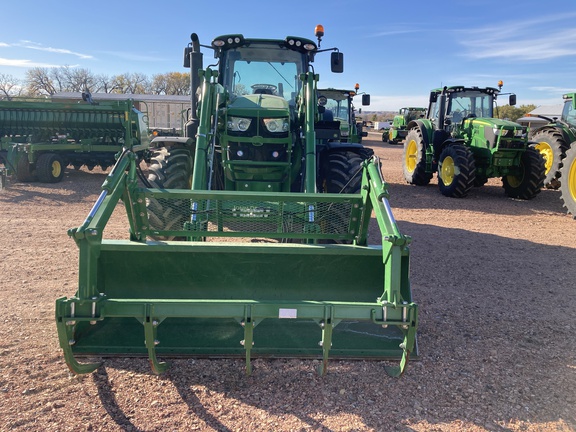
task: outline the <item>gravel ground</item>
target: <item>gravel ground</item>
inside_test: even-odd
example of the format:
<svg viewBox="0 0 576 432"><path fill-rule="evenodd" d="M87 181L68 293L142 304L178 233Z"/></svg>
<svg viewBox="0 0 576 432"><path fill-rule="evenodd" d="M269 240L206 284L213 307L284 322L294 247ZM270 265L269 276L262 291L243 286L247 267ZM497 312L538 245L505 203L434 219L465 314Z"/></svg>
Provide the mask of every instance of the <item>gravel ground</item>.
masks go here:
<svg viewBox="0 0 576 432"><path fill-rule="evenodd" d="M558 191L544 190L531 202L506 198L499 180L493 180L464 199L444 198L434 183L427 187L409 187L402 178L401 147L381 143L375 133L367 142L382 159L385 178L390 185L391 201L401 232L412 236L411 279L414 300L420 304L419 360L411 363L402 379L393 379L384 374L382 362L332 361L327 376L320 378L315 374L316 360L255 360L253 376L244 377L242 360L174 360L166 375L153 376L146 359L107 359L95 373L81 377L70 377L58 345L53 313L55 298L73 295L77 282L77 249L65 230L81 224L96 199L105 176L99 170L70 172L56 185L11 183L0 194L0 281L1 285L0 370L0 430L58 431L412 431L576 431L576 289L576 221L563 212ZM123 233L121 222L112 220L109 231Z"/></svg>

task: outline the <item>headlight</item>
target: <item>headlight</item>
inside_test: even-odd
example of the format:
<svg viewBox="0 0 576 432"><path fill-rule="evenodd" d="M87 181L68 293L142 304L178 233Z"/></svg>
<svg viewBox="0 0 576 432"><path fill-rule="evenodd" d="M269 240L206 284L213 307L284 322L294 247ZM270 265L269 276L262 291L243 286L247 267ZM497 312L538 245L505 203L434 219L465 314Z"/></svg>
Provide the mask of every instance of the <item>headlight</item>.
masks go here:
<svg viewBox="0 0 576 432"><path fill-rule="evenodd" d="M229 117L228 119L227 126L228 130L235 132L243 132L247 131L250 126L252 120L248 118L236 117Z"/></svg>
<svg viewBox="0 0 576 432"><path fill-rule="evenodd" d="M284 118L275 118L271 119L262 119L268 131L272 133L277 133L286 132L289 130L289 126L288 119Z"/></svg>
<svg viewBox="0 0 576 432"><path fill-rule="evenodd" d="M516 129L514 133L514 136L517 137L524 137L525 133L524 129Z"/></svg>
<svg viewBox="0 0 576 432"><path fill-rule="evenodd" d="M495 136L499 136L506 137L510 131L506 129L493 128L493 133L494 131Z"/></svg>
<svg viewBox="0 0 576 432"><path fill-rule="evenodd" d="M321 106L325 106L327 102L327 98L325 96L322 96L318 97L318 105Z"/></svg>

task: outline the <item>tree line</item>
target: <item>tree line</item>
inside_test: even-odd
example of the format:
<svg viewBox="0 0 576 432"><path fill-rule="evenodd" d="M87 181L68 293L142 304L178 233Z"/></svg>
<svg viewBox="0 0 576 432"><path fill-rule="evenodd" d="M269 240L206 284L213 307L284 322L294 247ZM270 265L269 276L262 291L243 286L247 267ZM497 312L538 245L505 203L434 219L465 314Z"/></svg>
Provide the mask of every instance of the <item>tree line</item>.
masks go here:
<svg viewBox="0 0 576 432"><path fill-rule="evenodd" d="M143 94L170 95L190 95L190 78L188 73L170 72L162 74L156 74L151 77L141 73L127 73L111 76L103 74L95 74L87 69L64 66L56 68L43 68L39 67L28 69L23 80L8 74L0 74L0 98L49 96L63 92L81 92L88 91L92 93Z"/></svg>

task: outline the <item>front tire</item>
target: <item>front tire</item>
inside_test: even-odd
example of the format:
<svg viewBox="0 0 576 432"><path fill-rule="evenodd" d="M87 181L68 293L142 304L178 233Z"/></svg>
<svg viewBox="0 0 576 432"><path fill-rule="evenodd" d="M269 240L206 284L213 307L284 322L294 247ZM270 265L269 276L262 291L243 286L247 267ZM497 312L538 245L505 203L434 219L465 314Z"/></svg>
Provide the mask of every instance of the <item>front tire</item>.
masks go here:
<svg viewBox="0 0 576 432"><path fill-rule="evenodd" d="M428 185L433 175L432 173L426 172L426 151L422 133L419 128L412 128L408 133L404 142L403 161L403 173L406 181L410 184L421 186Z"/></svg>
<svg viewBox="0 0 576 432"><path fill-rule="evenodd" d="M322 180L321 190L325 193L336 193L355 194L360 193L362 182L362 163L367 159L372 156L373 152L369 149L362 149L360 153L348 151L334 151L329 154L324 163L321 176ZM324 232L336 234L344 234L348 232L350 222L349 217L349 212L344 210L332 209L330 218L327 219L323 228ZM345 240L326 240L319 243L329 243L348 244L352 242Z"/></svg>
<svg viewBox="0 0 576 432"><path fill-rule="evenodd" d="M23 153L18 155L18 159L16 163L16 177L18 181L23 182L32 182L36 180L34 173L33 167L30 163L27 154Z"/></svg>
<svg viewBox="0 0 576 432"><path fill-rule="evenodd" d="M576 219L576 146L574 143L571 148L566 153L560 173L560 184L561 199L568 212Z"/></svg>
<svg viewBox="0 0 576 432"><path fill-rule="evenodd" d="M509 175L502 178L504 190L507 195L512 198L518 198L528 200L533 198L539 193L544 184L545 172L545 162L539 151L533 148L529 148L522 154L520 165L520 173L517 175Z"/></svg>
<svg viewBox="0 0 576 432"><path fill-rule="evenodd" d="M190 153L187 149L179 148L159 148L152 156L149 168L148 181L152 188L165 189L190 189L193 165ZM185 222L189 220L189 205L183 200L151 198L146 202L151 230L182 230ZM155 237L166 239L173 239L173 237Z"/></svg>
<svg viewBox="0 0 576 432"><path fill-rule="evenodd" d="M443 149L439 157L438 172L438 182L441 193L447 197L462 198L466 196L474 184L475 172L476 171L474 158L470 149L462 145L452 145Z"/></svg>
<svg viewBox="0 0 576 432"><path fill-rule="evenodd" d="M534 146L541 154L545 161L545 172L546 176L544 180L544 184L547 188L558 189L558 179L562 158L567 146L563 138L562 134L555 130L548 129L535 134L532 140L538 143Z"/></svg>

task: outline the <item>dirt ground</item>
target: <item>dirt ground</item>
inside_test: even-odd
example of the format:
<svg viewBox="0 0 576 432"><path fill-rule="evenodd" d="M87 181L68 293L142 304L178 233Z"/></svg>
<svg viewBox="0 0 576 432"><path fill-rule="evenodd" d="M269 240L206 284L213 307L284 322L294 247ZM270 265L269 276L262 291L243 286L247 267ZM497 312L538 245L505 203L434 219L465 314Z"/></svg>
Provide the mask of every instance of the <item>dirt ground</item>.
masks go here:
<svg viewBox="0 0 576 432"><path fill-rule="evenodd" d="M80 377L70 376L57 341L53 306L57 297L74 295L77 283L77 248L65 231L81 224L96 200L105 175L99 171L68 171L62 182L54 185L8 182L8 188L0 192L0 312L0 430L59 431L543 431L576 431L576 221L563 211L558 191L544 190L531 202L506 198L499 180L493 179L464 199L447 199L439 193L435 180L427 188L407 185L402 176L402 147L383 144L375 133L367 142L382 159L385 179L390 185L391 203L401 231L413 237L411 248L411 279L414 300L420 305L419 347L421 360L412 362L404 376L396 380L385 375L382 362L332 361L324 379L314 373L317 360L255 360L253 376L244 377L243 360L174 360L166 375L153 376L146 359L107 359L95 373ZM121 225L114 222L111 229L123 233Z"/></svg>

